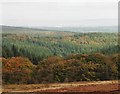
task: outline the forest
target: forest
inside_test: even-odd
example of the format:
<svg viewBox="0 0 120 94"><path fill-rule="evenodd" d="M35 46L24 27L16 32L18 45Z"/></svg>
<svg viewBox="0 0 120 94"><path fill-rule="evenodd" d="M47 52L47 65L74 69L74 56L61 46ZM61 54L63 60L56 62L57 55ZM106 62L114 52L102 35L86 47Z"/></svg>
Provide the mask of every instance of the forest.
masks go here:
<svg viewBox="0 0 120 94"><path fill-rule="evenodd" d="M119 73L120 65L119 55L120 56L118 41L119 34L116 32L90 32L82 33L84 32L60 31L44 29L27 28L19 27L3 26L2 29L2 55L1 59L3 75L3 84L29 84L48 83L61 82L59 83L67 82L88 81L110 80L112 80L119 79L120 75Z"/></svg>

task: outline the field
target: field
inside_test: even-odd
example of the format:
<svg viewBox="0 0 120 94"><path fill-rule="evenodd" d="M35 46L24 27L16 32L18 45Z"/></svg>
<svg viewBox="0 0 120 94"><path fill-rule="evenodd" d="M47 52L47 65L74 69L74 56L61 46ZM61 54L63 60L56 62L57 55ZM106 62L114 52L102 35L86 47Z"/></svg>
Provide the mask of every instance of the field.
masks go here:
<svg viewBox="0 0 120 94"><path fill-rule="evenodd" d="M69 92L73 93L78 92L76 93L80 92L78 93L88 94L90 93L95 94L99 94L101 91L101 94L119 94L120 92L119 93L119 88L118 88L119 86L118 81L96 81L88 82L82 81L84 82L77 82L67 83L63 83L47 84L39 84L23 85L4 85L3 88L3 92L7 94L8 92L11 93L25 93L23 92L29 93L36 92L34 93L39 93L43 94L41 93L45 94L53 92L60 93L60 92L63 93L68 92L69 94Z"/></svg>

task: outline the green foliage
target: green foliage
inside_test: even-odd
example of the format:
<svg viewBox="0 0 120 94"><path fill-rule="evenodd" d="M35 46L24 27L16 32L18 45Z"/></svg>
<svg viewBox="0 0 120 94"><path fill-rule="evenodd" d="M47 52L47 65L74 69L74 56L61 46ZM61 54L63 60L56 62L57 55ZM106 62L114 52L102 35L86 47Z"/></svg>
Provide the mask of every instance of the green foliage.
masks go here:
<svg viewBox="0 0 120 94"><path fill-rule="evenodd" d="M120 75L119 71L120 67L119 53L119 47L117 39L118 39L118 34L116 33L78 33L68 32L60 31L62 32L45 30L35 29L31 29L16 27L17 28L11 27L3 27L2 42L3 72L3 82L6 84L12 84L19 83L17 84L26 83L42 83L63 82L85 81L104 80L112 80L117 79Z"/></svg>
<svg viewBox="0 0 120 94"><path fill-rule="evenodd" d="M86 54L95 53L112 54L119 52L118 46L117 39L118 38L117 33L84 33L86 34L80 33L78 34L74 33L73 35L59 36L49 36L49 32L46 31L45 35L46 34L48 33L48 36L39 36L39 33L37 33L38 35L36 38L36 33L33 33L33 35L33 36L28 35L32 33L25 33L24 35L20 33L21 34L15 34L3 33L2 48L2 56L6 58L16 56L23 56L29 58L34 64L38 64L39 61L42 60L47 57L55 55L58 56L66 56L69 54Z"/></svg>

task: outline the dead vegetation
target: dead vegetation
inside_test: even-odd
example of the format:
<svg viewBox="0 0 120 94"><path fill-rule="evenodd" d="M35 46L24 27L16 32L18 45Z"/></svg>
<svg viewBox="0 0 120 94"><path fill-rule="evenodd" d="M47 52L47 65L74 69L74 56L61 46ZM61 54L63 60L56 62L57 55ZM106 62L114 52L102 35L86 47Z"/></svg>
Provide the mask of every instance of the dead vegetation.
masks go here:
<svg viewBox="0 0 120 94"><path fill-rule="evenodd" d="M118 81L94 81L92 82L80 82L66 83L62 83L46 84L37 84L21 85L3 85L3 92L14 92L12 93L17 92L107 92L118 91L119 93L119 85Z"/></svg>

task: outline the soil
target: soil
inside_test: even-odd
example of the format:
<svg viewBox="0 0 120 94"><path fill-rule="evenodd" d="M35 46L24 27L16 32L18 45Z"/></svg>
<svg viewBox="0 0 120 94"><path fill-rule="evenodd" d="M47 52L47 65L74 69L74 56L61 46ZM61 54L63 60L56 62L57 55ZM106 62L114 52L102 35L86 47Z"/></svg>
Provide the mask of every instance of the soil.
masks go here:
<svg viewBox="0 0 120 94"><path fill-rule="evenodd" d="M23 85L3 85L4 89L3 88L3 93L1 94L120 94L120 83L119 85L118 81L98 81L94 82L81 82L69 83L65 83L59 84L61 83L49 84L39 84Z"/></svg>

